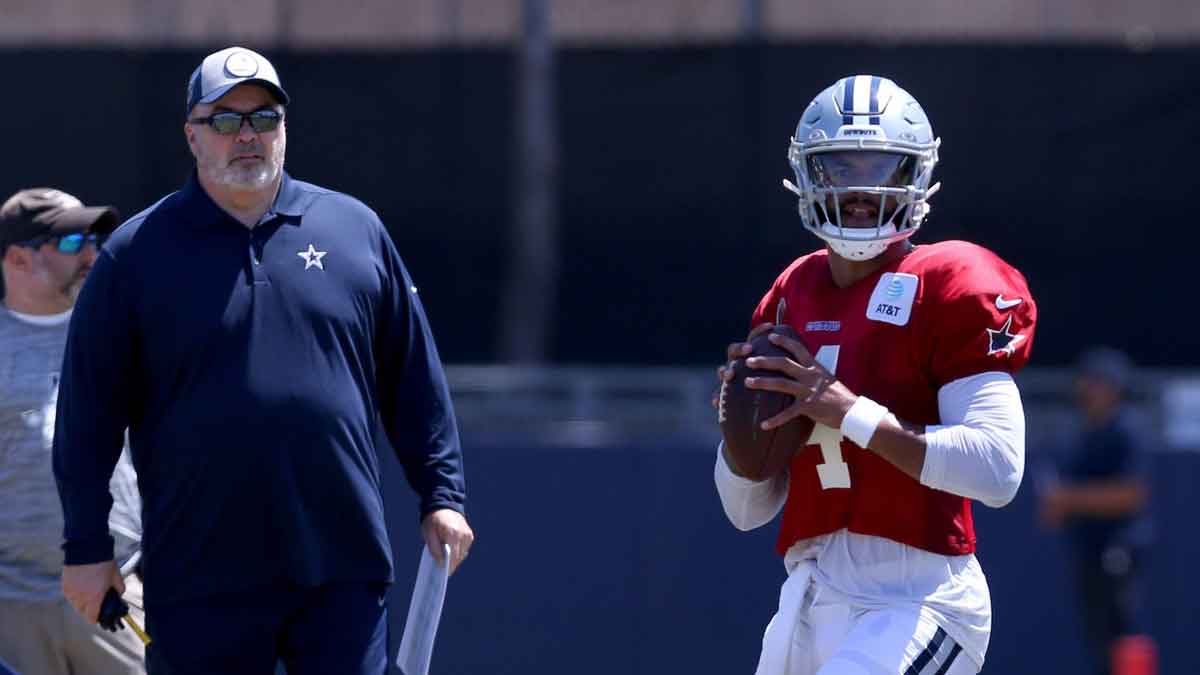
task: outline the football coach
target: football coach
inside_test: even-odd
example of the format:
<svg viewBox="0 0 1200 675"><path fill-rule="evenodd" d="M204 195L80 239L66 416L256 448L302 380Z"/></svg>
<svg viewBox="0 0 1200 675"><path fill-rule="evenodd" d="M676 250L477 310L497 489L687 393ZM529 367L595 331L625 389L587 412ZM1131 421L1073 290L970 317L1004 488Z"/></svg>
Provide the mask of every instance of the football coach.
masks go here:
<svg viewBox="0 0 1200 675"><path fill-rule="evenodd" d="M436 557L449 544L451 571L466 557L474 535L463 515L465 496L461 449L448 386L417 291L378 215L353 197L293 179L284 170L288 97L272 64L254 51L234 46L207 56L189 79L184 132L196 169L184 186L122 225L101 248L70 322L58 403L53 464L65 516L63 590L67 599L88 621L95 622L105 591L118 580L108 528L109 482L127 429L144 502L142 575L151 645L146 658L151 675L269 674L280 659L290 674L385 674L387 625L385 594L393 573L373 430L381 422L420 501L422 535Z"/></svg>

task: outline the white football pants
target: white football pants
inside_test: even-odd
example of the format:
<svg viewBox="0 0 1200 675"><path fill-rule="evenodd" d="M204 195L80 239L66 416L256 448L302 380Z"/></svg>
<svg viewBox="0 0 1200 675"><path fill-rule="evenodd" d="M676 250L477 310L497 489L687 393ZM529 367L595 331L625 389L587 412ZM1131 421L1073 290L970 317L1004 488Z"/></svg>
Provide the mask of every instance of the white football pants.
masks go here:
<svg viewBox="0 0 1200 675"><path fill-rule="evenodd" d="M813 562L805 561L791 573L781 589L779 609L766 628L756 675L977 675L976 665L922 607L900 606L872 609L822 600L817 583L812 577Z"/></svg>

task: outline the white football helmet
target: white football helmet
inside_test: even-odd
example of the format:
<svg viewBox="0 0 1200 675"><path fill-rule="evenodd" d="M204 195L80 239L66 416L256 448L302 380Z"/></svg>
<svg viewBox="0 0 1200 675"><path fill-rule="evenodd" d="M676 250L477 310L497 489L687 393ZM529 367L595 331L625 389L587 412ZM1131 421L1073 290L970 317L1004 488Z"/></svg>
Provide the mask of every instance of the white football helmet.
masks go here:
<svg viewBox="0 0 1200 675"><path fill-rule="evenodd" d="M940 145L919 102L889 79L865 74L843 78L819 94L807 107L791 141L788 158L797 182L783 180L785 187L799 196L799 211L804 227L825 241L834 252L845 258L858 261L875 258L891 244L914 234L929 211L928 199L940 188L940 184L930 185Z"/></svg>

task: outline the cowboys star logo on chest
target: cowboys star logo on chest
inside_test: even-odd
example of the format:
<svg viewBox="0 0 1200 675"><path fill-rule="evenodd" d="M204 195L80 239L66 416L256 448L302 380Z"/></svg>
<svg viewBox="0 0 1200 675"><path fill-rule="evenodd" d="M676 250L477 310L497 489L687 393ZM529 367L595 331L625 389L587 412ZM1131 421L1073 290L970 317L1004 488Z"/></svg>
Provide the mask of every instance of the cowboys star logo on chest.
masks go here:
<svg viewBox="0 0 1200 675"><path fill-rule="evenodd" d="M313 244L309 243L307 250L297 252L297 255L305 261L305 270L314 267L320 270L324 271L322 259L327 253L327 251L318 251Z"/></svg>

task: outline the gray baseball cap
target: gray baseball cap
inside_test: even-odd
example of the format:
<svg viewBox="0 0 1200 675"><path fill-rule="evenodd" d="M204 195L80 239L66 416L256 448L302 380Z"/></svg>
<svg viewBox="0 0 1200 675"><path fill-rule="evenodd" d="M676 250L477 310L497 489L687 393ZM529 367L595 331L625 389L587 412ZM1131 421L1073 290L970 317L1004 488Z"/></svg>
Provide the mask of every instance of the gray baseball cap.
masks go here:
<svg viewBox="0 0 1200 675"><path fill-rule="evenodd" d="M85 232L108 234L119 225L119 215L116 209L110 206L85 206L75 197L59 190L48 188L33 188L20 191L4 202L0 209L0 253L10 245L46 235Z"/></svg>
<svg viewBox="0 0 1200 675"><path fill-rule="evenodd" d="M240 83L258 83L272 93L281 104L287 105L290 99L282 87L276 69L266 58L251 50L242 47L234 46L213 53L207 56L191 75L188 86L186 112L190 113L197 103L212 103Z"/></svg>

